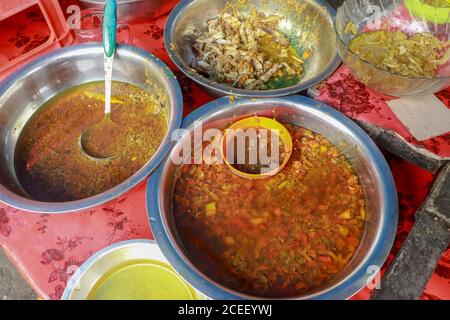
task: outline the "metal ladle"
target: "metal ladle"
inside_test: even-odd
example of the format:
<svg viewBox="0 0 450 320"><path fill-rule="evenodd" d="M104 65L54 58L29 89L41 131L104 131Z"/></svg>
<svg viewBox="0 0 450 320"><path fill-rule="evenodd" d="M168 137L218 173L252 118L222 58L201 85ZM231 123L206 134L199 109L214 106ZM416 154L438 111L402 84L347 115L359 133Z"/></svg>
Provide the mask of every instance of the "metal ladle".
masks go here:
<svg viewBox="0 0 450 320"><path fill-rule="evenodd" d="M111 97L112 75L114 58L116 47L117 10L117 5L115 0L106 0L103 15L103 36L104 58L105 82L105 101L104 116L101 121L91 126L82 133L79 139L79 145L82 153L93 161L102 161L114 159L117 155L114 149L114 142L99 140L99 133L101 137L111 137L116 130L118 125L113 122L111 118ZM92 141L97 142L92 144Z"/></svg>

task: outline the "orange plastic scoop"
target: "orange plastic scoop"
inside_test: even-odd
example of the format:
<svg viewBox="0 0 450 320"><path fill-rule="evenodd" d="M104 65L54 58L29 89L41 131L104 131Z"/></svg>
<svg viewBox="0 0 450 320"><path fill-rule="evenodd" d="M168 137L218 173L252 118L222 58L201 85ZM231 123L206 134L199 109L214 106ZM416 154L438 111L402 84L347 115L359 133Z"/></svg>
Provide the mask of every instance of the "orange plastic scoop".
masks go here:
<svg viewBox="0 0 450 320"><path fill-rule="evenodd" d="M222 156L225 163L234 173L242 177L250 179L263 179L274 175L280 172L285 166L291 157L293 145L291 136L288 130L278 121L265 117L259 117L255 116L253 117L245 118L236 122L228 128L226 129L222 139L221 146ZM235 147L239 148L243 146L235 146L236 138L238 133L244 133L244 136L251 136L246 134L248 129L254 129L256 132L257 142L260 146L259 140L261 139L260 130L263 129L270 131L270 136L279 139L279 146L282 146L281 151L277 160L278 164L274 169L273 166L269 166L267 170L262 170L256 173L249 170L242 170L247 166L248 168L248 162L237 166L235 157L230 159L228 150ZM245 155L245 159L250 158L250 156ZM259 152L260 150L256 147L255 151ZM246 143L245 140L241 140L241 143ZM259 164L253 164L258 168ZM235 156L235 149L232 156Z"/></svg>

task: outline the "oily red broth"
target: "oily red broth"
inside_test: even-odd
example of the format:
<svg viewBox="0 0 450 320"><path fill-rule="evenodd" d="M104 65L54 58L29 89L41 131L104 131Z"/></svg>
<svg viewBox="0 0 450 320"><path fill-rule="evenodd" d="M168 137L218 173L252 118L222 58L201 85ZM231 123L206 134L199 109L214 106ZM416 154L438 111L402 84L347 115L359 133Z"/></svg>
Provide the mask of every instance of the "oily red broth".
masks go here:
<svg viewBox="0 0 450 320"><path fill-rule="evenodd" d="M329 140L318 134L294 125L285 125L292 134L294 148L291 158L281 173L266 179L252 180L237 176L224 164L183 165L180 169L175 185L173 201L174 226L180 242L191 262L202 272L212 279L225 286L236 291L260 297L291 297L308 293L329 283L342 271L352 258L360 242L365 225L365 203L364 194L358 178L347 159Z"/></svg>
<svg viewBox="0 0 450 320"><path fill-rule="evenodd" d="M114 187L127 179L139 170L155 153L163 140L167 130L167 108L163 108L164 101L160 101L154 93L128 83L113 81L112 94L111 118L117 126L114 139L105 135L104 139L116 144L117 157L110 161L93 161L81 153L78 142L80 136L86 129L102 120L104 113L104 82L93 82L74 87L63 92L46 102L28 122L20 135L15 154L16 170L20 183L27 193L35 200L55 202L73 201L90 197L101 193Z"/></svg>

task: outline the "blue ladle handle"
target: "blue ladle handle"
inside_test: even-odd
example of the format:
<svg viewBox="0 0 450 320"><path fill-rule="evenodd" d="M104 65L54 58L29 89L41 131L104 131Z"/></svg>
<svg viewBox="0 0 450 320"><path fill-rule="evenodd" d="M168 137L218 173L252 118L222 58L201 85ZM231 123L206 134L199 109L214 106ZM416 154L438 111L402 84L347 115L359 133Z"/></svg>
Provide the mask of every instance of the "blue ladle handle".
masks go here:
<svg viewBox="0 0 450 320"><path fill-rule="evenodd" d="M105 55L109 58L113 55L116 49L117 12L117 5L115 0L106 0L103 15L103 41L104 51Z"/></svg>

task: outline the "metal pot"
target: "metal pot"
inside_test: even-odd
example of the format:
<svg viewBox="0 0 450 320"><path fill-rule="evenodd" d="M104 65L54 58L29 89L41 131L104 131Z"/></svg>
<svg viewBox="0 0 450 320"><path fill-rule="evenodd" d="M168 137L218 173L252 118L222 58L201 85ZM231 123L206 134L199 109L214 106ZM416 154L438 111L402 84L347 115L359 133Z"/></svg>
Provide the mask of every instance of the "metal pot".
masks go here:
<svg viewBox="0 0 450 320"><path fill-rule="evenodd" d="M134 47L126 46L119 46L114 64L113 79L139 85L143 84L149 81L167 95L169 103L168 131L161 145L151 159L138 171L125 181L113 188L96 196L81 200L68 202L54 203L35 201L28 196L21 186L16 175L14 161L16 144L20 134L27 122L39 109L45 102L63 90L85 83L104 79L103 60L103 48L101 44L89 44L64 48L36 60L15 73L0 85L0 201L17 208L35 212L58 213L81 210L104 203L117 197L136 185L152 173L162 160L169 148L170 138L172 131L180 126L182 115L182 96L180 88L174 76L167 66L158 59L145 51Z"/></svg>
<svg viewBox="0 0 450 320"><path fill-rule="evenodd" d="M210 103L195 111L184 120L183 125L192 135L194 128L193 121L202 120L204 129L221 124L231 123L244 117L256 115L274 117L283 122L292 123L308 128L326 137L343 151L353 166L359 177L365 193L367 208L367 220L364 234L360 246L348 266L327 286L296 298L307 299L345 299L350 297L361 289L376 274L376 268L369 268L373 266L381 267L389 253L394 241L397 223L398 206L395 185L387 163L379 150L367 134L352 121L334 109L324 104L302 96L291 96L282 98L260 99L231 99L224 97ZM172 208L172 201L176 172L179 167L173 164L169 156L150 179L147 188L147 204L152 230L156 240L169 261L181 276L206 295L214 299L246 299L255 297L237 292L223 286L199 271L185 253L174 227ZM170 154L178 155L182 144L186 140L182 139L171 149Z"/></svg>

